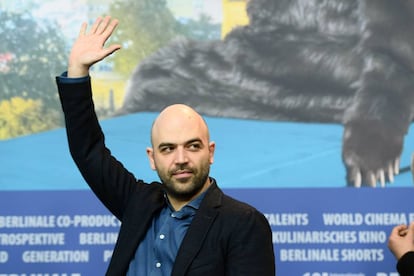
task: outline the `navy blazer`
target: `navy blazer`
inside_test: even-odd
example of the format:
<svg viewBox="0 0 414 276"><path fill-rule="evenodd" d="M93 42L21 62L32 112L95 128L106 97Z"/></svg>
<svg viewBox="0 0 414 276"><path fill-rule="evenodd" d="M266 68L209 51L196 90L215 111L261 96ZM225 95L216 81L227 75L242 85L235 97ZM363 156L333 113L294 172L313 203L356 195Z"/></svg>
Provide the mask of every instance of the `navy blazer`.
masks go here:
<svg viewBox="0 0 414 276"><path fill-rule="evenodd" d="M400 276L414 276L414 251L410 251L406 253L398 260L397 265L397 270Z"/></svg>
<svg viewBox="0 0 414 276"><path fill-rule="evenodd" d="M154 217L165 204L163 186L160 182L145 183L139 180L111 155L104 142L104 136L94 110L90 80L79 83L62 83L58 76L56 80L64 113L69 146L72 157L85 180L102 203L121 221L121 225L118 237L106 275L125 275L131 261L140 242L144 237ZM275 276L275 262L271 229L265 217L253 207L225 195L215 183L208 190L188 230L178 251L171 275L177 276L188 275L206 275L211 276L230 275Z"/></svg>

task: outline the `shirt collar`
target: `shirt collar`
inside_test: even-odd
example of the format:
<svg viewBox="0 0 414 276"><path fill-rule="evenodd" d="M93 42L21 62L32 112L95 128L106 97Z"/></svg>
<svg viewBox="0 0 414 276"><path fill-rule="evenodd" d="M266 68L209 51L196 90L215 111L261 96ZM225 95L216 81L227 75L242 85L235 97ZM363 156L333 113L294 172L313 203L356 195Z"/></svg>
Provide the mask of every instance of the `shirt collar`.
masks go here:
<svg viewBox="0 0 414 276"><path fill-rule="evenodd" d="M201 203L205 196L207 192L215 182L216 181L212 178L210 178L210 185L207 189L207 190L202 193L194 199L182 207L184 208L188 206L196 210L198 210L201 204ZM164 196L166 203L171 210L172 211L174 212L174 209L169 201L169 200L166 194L164 194Z"/></svg>

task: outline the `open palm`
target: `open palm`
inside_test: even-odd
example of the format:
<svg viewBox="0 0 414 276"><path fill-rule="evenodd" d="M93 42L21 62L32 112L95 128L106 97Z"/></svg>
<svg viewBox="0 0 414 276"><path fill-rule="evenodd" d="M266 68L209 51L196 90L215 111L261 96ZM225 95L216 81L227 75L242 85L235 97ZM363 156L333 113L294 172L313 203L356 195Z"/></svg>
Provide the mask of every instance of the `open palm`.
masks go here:
<svg viewBox="0 0 414 276"><path fill-rule="evenodd" d="M69 59L68 77L80 77L88 75L89 68L95 63L103 59L122 47L118 44L114 44L104 48L105 43L112 34L118 24L118 20L113 19L109 16L103 18L99 17L94 23L88 33L87 30L87 24L83 22L79 35L72 48Z"/></svg>

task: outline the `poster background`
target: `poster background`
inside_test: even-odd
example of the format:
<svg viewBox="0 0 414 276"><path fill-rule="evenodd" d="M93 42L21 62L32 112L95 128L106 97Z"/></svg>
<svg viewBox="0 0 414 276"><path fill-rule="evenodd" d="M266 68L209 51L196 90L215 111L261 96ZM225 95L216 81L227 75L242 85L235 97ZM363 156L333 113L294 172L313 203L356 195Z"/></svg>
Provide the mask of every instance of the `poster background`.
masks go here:
<svg viewBox="0 0 414 276"><path fill-rule="evenodd" d="M361 189L347 188L341 154L342 125L333 124L272 122L206 117L213 139L218 144L212 174L218 181L219 186L232 196L250 203L264 213L276 217L306 214L309 221L306 225L285 225L280 222L272 225L273 232L322 231L356 231L371 231L377 233L380 241L365 243L297 243L287 244L274 241L278 275L287 276L301 275L305 276L352 275L395 275L395 260L388 251L383 237L397 221L395 217L410 219L414 209L411 203L413 181L409 169L410 157L414 150L414 130L412 125L406 137L401 160L401 172L395 179L395 183L377 189L365 188ZM40 30L50 23L56 24L56 31L64 42L55 63L44 76L35 75L38 70L20 71L19 82L2 82L0 100L0 164L0 275L66 275L103 275L108 260L103 253L111 250L113 244L80 244L80 233L114 233L118 227L76 227L72 225L65 227L27 227L16 222L28 217L65 216L73 219L77 216L110 216L89 190L70 159L56 95L54 76L64 71L66 54L82 21L91 22L97 15L106 14L116 1L79 1L21 1L0 1L0 16L12 14L38 22ZM145 153L145 147L149 145L149 129L156 114L146 112L111 118L111 113L120 106L128 77L136 63L116 67L120 62L109 60L94 68L92 73L96 104L109 147L117 158L138 177L149 182L158 176L150 169ZM209 15L204 31L210 38L217 39L230 30L232 25L246 23L246 16L228 16L243 14L244 1L181 1L168 1L168 8L178 22L196 21L200 14ZM383 253L382 258L360 257L352 261L290 261L282 260L281 250L288 249L306 250L315 248L330 250L337 248L357 250L374 249ZM87 263L63 262L59 263L29 262L23 258L24 251L87 250L89 255ZM391 214L392 219L369 224L328 226L322 219L325 213L345 214L349 217L377 213L383 219ZM64 233L65 244L12 245L15 233ZM0 73L3 78L15 70L13 60L26 55L0 48ZM36 80L45 90L39 95L27 88ZM11 97L7 92L17 87L26 91ZM14 224L1 223L3 219L15 220ZM148 47L146 55L155 50ZM27 84L22 89L19 84ZM54 118L51 122L44 118Z"/></svg>

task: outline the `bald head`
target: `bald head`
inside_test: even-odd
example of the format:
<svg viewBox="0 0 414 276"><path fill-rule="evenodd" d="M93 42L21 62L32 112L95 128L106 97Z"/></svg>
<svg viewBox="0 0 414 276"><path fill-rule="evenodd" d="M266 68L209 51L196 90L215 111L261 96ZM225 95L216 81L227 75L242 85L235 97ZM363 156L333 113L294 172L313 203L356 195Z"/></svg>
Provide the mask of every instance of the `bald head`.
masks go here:
<svg viewBox="0 0 414 276"><path fill-rule="evenodd" d="M190 107L182 104L174 104L164 109L154 121L151 132L151 138L152 148L148 147L147 152L152 169L157 171L161 181L164 185L168 197L175 210L178 210L208 188L211 183L209 176L210 166L214 160L215 143L209 140L209 133L207 125L202 116Z"/></svg>
<svg viewBox="0 0 414 276"><path fill-rule="evenodd" d="M170 137L177 137L178 140L181 135L191 132L193 133L198 132L198 135L204 137L209 141L209 133L207 125L203 117L192 108L186 105L182 104L175 104L167 107L161 111L159 115L155 120L152 126L151 135L151 142L154 147L154 139L156 140L167 135Z"/></svg>

